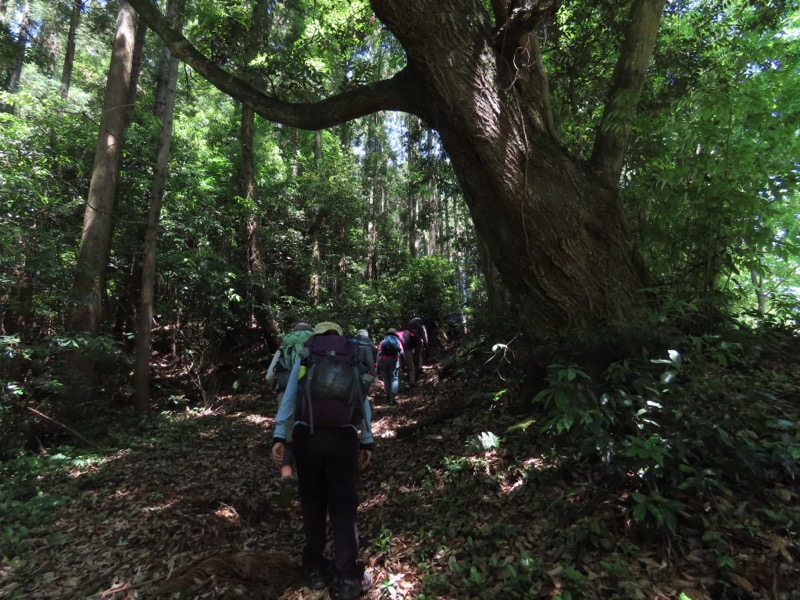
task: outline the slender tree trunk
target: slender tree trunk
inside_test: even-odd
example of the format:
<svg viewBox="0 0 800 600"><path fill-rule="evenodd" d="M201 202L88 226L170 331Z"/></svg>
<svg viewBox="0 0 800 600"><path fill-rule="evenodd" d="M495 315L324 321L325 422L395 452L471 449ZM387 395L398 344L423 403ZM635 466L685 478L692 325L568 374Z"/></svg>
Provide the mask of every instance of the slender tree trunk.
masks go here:
<svg viewBox="0 0 800 600"><path fill-rule="evenodd" d="M127 119L134 49L135 27L135 12L127 2L123 0L119 11L94 163L85 211L83 228L77 260L77 269L73 292L73 307L68 329L96 334L99 330L102 316L102 305L113 226L116 192L124 131Z"/></svg>
<svg viewBox="0 0 800 600"><path fill-rule="evenodd" d="M434 184L431 188L428 199L429 206L428 211L429 218L428 245L428 254L432 256L437 254L437 246L438 242L437 229L437 221L438 215L437 208L438 192Z"/></svg>
<svg viewBox="0 0 800 600"><path fill-rule="evenodd" d="M68 99L75 54L77 30L84 4L84 0L74 0L70 18L66 49L61 78L61 87L60 89L62 98Z"/></svg>
<svg viewBox="0 0 800 600"><path fill-rule="evenodd" d="M407 153L408 187L407 208L408 213L407 232L410 256L414 259L419 258L419 241L418 222L419 204L418 187L416 183L416 170L418 169L417 148L419 133L419 127L418 120L411 115L406 119L408 136Z"/></svg>
<svg viewBox="0 0 800 600"><path fill-rule="evenodd" d="M443 216L445 244L444 245L444 255L448 262L453 262L452 249L453 234L452 231L449 207L452 200L451 198L445 198L443 204L444 213Z"/></svg>
<svg viewBox="0 0 800 600"><path fill-rule="evenodd" d="M113 316L113 330L115 335L122 335L125 331L135 332L137 327L138 304L140 300L140 288L142 276L142 258L140 253L135 253L131 258L130 267L127 271L127 281L123 284L117 284L117 289L122 289L121 293L117 296ZM136 96L146 38L147 27L142 21L137 21L136 34L134 40L134 46L131 77L127 102L124 130L128 128L133 119ZM143 225L137 226L137 234L134 239L145 239L146 221Z"/></svg>
<svg viewBox="0 0 800 600"><path fill-rule="evenodd" d="M312 234L312 262L313 266L309 284L309 293L311 305L316 306L319 304L321 296L321 281L319 271L319 267L321 263L321 249L317 231L315 230Z"/></svg>
<svg viewBox="0 0 800 600"><path fill-rule="evenodd" d="M253 147L255 134L255 114L248 106L242 105L240 134L242 158L241 175L243 196L249 203L254 202L256 197L256 167ZM253 276L264 278L264 269L258 246L258 235L260 227L257 215L253 210L248 212L246 224L246 241L248 269Z"/></svg>
<svg viewBox="0 0 800 600"><path fill-rule="evenodd" d="M266 273L259 249L260 237L260 223L258 213L254 210L250 210L246 218L245 229L248 269L254 283L252 300L257 305L251 314L251 319L261 327L268 341L270 347L277 347L280 342L279 324L263 308L268 302L265 292ZM255 202L257 189L255 155L254 151L255 125L255 114L247 105L242 105L240 136L242 148L242 155L241 176L244 196L250 205Z"/></svg>
<svg viewBox="0 0 800 600"><path fill-rule="evenodd" d="M309 292L312 305L317 306L321 300L322 284L321 276L322 266L322 253L319 235L320 228L319 223L315 223L311 228L312 252L312 270L309 283ZM318 171L321 169L321 131L314 131L314 156L315 166ZM320 215L317 218L319 221Z"/></svg>
<svg viewBox="0 0 800 600"><path fill-rule="evenodd" d="M368 212L366 229L367 235L367 263L365 276L367 280L377 280L377 230L375 222L376 216L376 203L375 199L376 191L376 182L374 174L372 180L369 190L368 199Z"/></svg>
<svg viewBox="0 0 800 600"><path fill-rule="evenodd" d="M98 335L103 315L103 304L109 253L113 229L113 221L123 137L129 118L128 106L133 65L135 37L135 12L128 2L123 0L119 10L105 95L91 181L85 211L83 229L77 259L77 268L72 295L73 306L68 322L68 331ZM77 394L88 395L94 387L95 365L93 358L77 351L70 356L69 371Z"/></svg>
<svg viewBox="0 0 800 600"><path fill-rule="evenodd" d="M381 139L379 135L380 125L379 115L373 113L368 120L366 147L366 155L364 161L364 168L369 187L368 194L368 211L366 229L368 243L366 275L367 280L378 280L378 236L377 221L381 214L381 170L383 163L383 153Z"/></svg>
<svg viewBox="0 0 800 600"><path fill-rule="evenodd" d="M459 241L461 233L461 227L457 204L454 200L453 206L454 236L454 246L453 259L457 281L457 290L459 294L459 302L463 304L465 295L463 276L463 264L461 248Z"/></svg>
<svg viewBox="0 0 800 600"><path fill-rule="evenodd" d="M763 280L763 276L759 274L755 271L751 269L751 280L755 288L757 303L757 309L762 314L766 314L767 310L767 304L766 306L767 296L764 289Z"/></svg>
<svg viewBox="0 0 800 600"><path fill-rule="evenodd" d="M168 162L170 157L174 110L177 93L177 83L178 61L165 45L162 50L160 77L164 83L156 87L160 93L156 98L154 114L161 122L160 146L151 188L150 203L143 247L139 316L136 338L136 350L134 376L135 410L139 415L148 410L150 399L150 370L149 366L152 338L153 309L155 294L155 281L158 225L164 199ZM179 31L182 27L185 0L170 0L167 13Z"/></svg>
<svg viewBox="0 0 800 600"><path fill-rule="evenodd" d="M35 272L30 262L31 254L29 250L26 264L17 270L18 301L17 302L18 308L15 323L15 328L17 335L24 339L27 334L33 312L34 286L35 276Z"/></svg>

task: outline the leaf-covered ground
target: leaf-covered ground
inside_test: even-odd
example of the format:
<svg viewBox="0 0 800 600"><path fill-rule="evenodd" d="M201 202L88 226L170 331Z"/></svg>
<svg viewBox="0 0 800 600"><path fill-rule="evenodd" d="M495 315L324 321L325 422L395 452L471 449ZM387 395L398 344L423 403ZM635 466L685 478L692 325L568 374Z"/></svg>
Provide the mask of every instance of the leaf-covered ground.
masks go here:
<svg viewBox="0 0 800 600"><path fill-rule="evenodd" d="M373 418L378 447L371 466L363 472L359 518L363 555L377 582L366 598L640 598L645 599L800 598L800 554L794 532L769 526L765 511L797 506L798 486L753 491L752 496L696 500L675 536L632 525L627 493L601 478L590 463L551 464L548 444L531 432L506 433L518 419L498 394L503 375L478 360L444 378L437 365L428 366L421 381L403 391L396 406L376 405ZM30 542L0 572L0 599L238 598L324 599L328 593L304 589L297 566L303 538L298 500L289 509L277 506L277 469L269 460L275 398L257 383L239 394L221 398L215 409L152 422L125 436L138 441L94 464L75 465L68 474L60 471L34 483L41 497L48 499L56 517L31 534Z"/></svg>

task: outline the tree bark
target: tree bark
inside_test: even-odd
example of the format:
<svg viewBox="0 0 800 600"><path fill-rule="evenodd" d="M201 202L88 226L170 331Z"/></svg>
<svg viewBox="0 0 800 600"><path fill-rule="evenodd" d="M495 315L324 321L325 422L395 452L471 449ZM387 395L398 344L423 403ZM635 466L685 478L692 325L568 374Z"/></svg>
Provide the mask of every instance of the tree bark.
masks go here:
<svg viewBox="0 0 800 600"><path fill-rule="evenodd" d="M74 0L70 18L66 49L62 71L60 92L63 99L68 99L74 61L75 53L77 29L84 4L84 0Z"/></svg>
<svg viewBox="0 0 800 600"><path fill-rule="evenodd" d="M418 144L419 132L419 123L414 117L409 115L407 121L407 133L408 137L406 166L408 174L408 188L407 209L408 213L407 226L408 244L410 255L413 259L419 258L419 249L420 243L418 227L419 205L419 199L416 181L416 170L418 167L418 162L415 150Z"/></svg>
<svg viewBox="0 0 800 600"><path fill-rule="evenodd" d="M165 46L162 52L159 80L154 110L155 115L161 122L160 146L155 170L151 186L150 203L143 247L142 268L142 280L140 292L139 318L137 327L134 378L135 401L133 406L138 415L148 411L150 396L150 370L149 366L152 340L152 324L154 311L156 259L158 226L164 199L168 163L171 151L171 140L174 111L177 93L178 61ZM185 0L170 0L168 7L168 15L179 30L182 26L183 14Z"/></svg>
<svg viewBox="0 0 800 600"><path fill-rule="evenodd" d="M101 321L103 292L105 288L109 252L112 234L116 192L124 130L127 123L127 113L134 51L135 13L129 2L123 1L120 7L116 29L92 174L85 211L83 228L77 260L77 270L73 290L73 308L69 321L69 330L76 332L98 333Z"/></svg>
<svg viewBox="0 0 800 600"><path fill-rule="evenodd" d="M616 188L623 166L632 124L643 85L645 81L648 63L652 53L665 2L661 0L635 0L632 5L628 33L625 38L612 78L607 100L590 161L590 165L608 187Z"/></svg>
<svg viewBox="0 0 800 600"><path fill-rule="evenodd" d="M18 89L25 60L26 48L28 44L29 32L30 25L29 18L29 4L26 2L21 10L22 16L16 41L16 47L14 53L14 63L11 69L8 70L7 75L3 84L3 88L11 93L15 93ZM0 110L7 112L13 112L13 106L9 105L1 105Z"/></svg>
<svg viewBox="0 0 800 600"><path fill-rule="evenodd" d="M614 148L609 159L584 165L560 146L550 110L548 85L534 31L555 12L555 2L544 0L523 6L503 0L493 2L494 20L477 1L371 0L376 17L391 31L405 50L408 65L392 78L338 94L313 104L292 104L268 96L204 58L187 40L168 28L150 0L131 0L149 23L182 58L217 87L253 107L264 118L313 131L384 109L413 113L439 133L462 189L478 235L483 239L531 335L545 331L618 326L639 320L648 310L640 290L646 285L646 277L625 220L616 188L628 138L617 126L600 126L596 144ZM665 0L634 0L627 35L622 45L608 101L607 115L622 105L629 116L636 105Z"/></svg>

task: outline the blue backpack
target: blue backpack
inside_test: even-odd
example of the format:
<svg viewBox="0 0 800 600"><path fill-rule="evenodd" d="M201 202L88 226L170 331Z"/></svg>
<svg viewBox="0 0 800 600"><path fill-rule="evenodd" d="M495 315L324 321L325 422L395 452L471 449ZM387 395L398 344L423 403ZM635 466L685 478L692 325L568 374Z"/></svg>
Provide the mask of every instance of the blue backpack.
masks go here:
<svg viewBox="0 0 800 600"><path fill-rule="evenodd" d="M397 357L400 352L400 343L398 337L392 334L388 334L382 341L380 350L382 355L393 357Z"/></svg>

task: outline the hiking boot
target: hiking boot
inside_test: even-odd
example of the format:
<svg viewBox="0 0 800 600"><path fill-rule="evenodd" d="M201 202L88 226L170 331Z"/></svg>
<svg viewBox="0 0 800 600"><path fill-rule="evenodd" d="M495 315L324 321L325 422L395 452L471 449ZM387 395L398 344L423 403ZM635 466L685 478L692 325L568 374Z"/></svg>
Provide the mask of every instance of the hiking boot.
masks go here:
<svg viewBox="0 0 800 600"><path fill-rule="evenodd" d="M327 584L323 570L318 568L316 568L308 571L305 576L307 587L313 590L320 590L325 588Z"/></svg>
<svg viewBox="0 0 800 600"><path fill-rule="evenodd" d="M373 586L373 579L369 572L365 571L360 579L340 579L337 584L336 595L336 600L355 600L368 591Z"/></svg>
<svg viewBox="0 0 800 600"><path fill-rule="evenodd" d="M289 475L280 477L280 491L277 500L278 506L285 508L290 506L293 498L294 498L297 486L297 481L295 477Z"/></svg>

